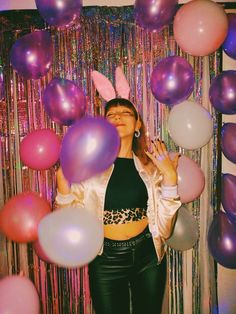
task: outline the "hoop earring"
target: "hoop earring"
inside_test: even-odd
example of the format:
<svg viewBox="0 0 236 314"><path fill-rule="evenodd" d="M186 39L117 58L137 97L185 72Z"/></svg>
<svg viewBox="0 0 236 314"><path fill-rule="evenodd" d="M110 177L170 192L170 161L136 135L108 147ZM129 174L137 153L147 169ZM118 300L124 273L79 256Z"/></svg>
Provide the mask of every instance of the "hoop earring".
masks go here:
<svg viewBox="0 0 236 314"><path fill-rule="evenodd" d="M140 136L140 130L138 130L134 132L134 136L137 138L141 137Z"/></svg>

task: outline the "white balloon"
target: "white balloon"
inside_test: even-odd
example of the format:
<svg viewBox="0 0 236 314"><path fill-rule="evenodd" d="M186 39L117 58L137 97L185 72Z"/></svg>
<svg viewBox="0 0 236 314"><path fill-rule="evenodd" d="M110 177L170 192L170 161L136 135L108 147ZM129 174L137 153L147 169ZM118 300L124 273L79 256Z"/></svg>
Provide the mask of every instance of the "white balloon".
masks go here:
<svg viewBox="0 0 236 314"><path fill-rule="evenodd" d="M213 120L211 114L203 107L199 104L191 101L185 101L180 104L174 106L171 110L169 115L168 124L168 131L171 137L176 144L181 147L187 149L191 150L199 148L207 144L212 136L213 132Z"/></svg>
<svg viewBox="0 0 236 314"><path fill-rule="evenodd" d="M197 221L196 220L189 212L185 207L181 206L178 211L177 216L177 217L174 228L172 234L170 238L166 240L166 243L172 248L176 250L184 251L193 248L193 247L196 243L199 237L199 233Z"/></svg>
<svg viewBox="0 0 236 314"><path fill-rule="evenodd" d="M44 252L51 261L63 267L80 267L87 264L95 258L102 247L104 236L103 225L94 214L85 209L73 208L64 208L53 212L45 216L40 222L38 228L38 240Z"/></svg>

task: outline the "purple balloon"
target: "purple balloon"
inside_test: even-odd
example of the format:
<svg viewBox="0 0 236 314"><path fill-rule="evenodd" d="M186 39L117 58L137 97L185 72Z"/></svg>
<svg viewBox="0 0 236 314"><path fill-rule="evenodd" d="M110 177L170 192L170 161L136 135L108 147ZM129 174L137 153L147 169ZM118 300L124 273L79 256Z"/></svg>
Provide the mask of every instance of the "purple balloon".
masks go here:
<svg viewBox="0 0 236 314"><path fill-rule="evenodd" d="M59 0L61 1L55 0L35 0L36 4L36 6L40 14L46 22L50 25L59 27L63 26L68 27L74 23L74 22L80 15L82 7L82 0Z"/></svg>
<svg viewBox="0 0 236 314"><path fill-rule="evenodd" d="M225 40L222 45L222 47L225 53L230 57L234 59L236 59L236 15L235 13L234 13L227 14L227 15L229 23L227 36Z"/></svg>
<svg viewBox="0 0 236 314"><path fill-rule="evenodd" d="M99 117L96 118L89 117L81 119L71 126L65 135L62 142L61 156L60 159L63 173L68 181L72 183L76 182L78 183L106 170L115 160L119 152L120 140L118 133L115 127L103 118Z"/></svg>
<svg viewBox="0 0 236 314"><path fill-rule="evenodd" d="M226 158L230 160L231 162L236 163L236 123L225 123L222 128L221 135L221 145L222 151Z"/></svg>
<svg viewBox="0 0 236 314"><path fill-rule="evenodd" d="M229 217L232 218L236 223L236 176L226 173L228 174L223 174L222 178L222 182L221 187L222 185L221 197L221 201L224 209Z"/></svg>
<svg viewBox="0 0 236 314"><path fill-rule="evenodd" d="M178 8L178 0L160 0L156 1L150 0L135 0L134 11L136 23L143 28L149 30L160 30L166 25L170 24Z"/></svg>
<svg viewBox="0 0 236 314"><path fill-rule="evenodd" d="M234 70L228 70L222 72L214 78L212 82L209 90L209 94L210 100L215 109L224 114L236 114L236 71Z"/></svg>
<svg viewBox="0 0 236 314"><path fill-rule="evenodd" d="M81 88L76 84L70 80L58 78L54 78L47 86L43 94L43 102L45 110L49 116L52 120L59 124L68 126L72 124L77 120L84 116L86 107L86 99L84 94Z"/></svg>
<svg viewBox="0 0 236 314"><path fill-rule="evenodd" d="M151 89L154 96L159 102L169 105L174 105L179 103L188 98L192 92L194 87L194 73L192 67L187 60L181 57L177 56L172 56L163 59L156 65L151 75Z"/></svg>
<svg viewBox="0 0 236 314"><path fill-rule="evenodd" d="M236 269L236 226L227 216L223 211L219 211L215 216L210 226L208 234L208 246L211 253L215 260L220 264L227 268Z"/></svg>
<svg viewBox="0 0 236 314"><path fill-rule="evenodd" d="M11 49L10 54L10 60L13 67L18 73L21 76L26 79L38 79L46 74L49 70L51 66L52 62L53 52L52 41L50 35L47 31L41 30L43 31L35 31L20 38L15 42Z"/></svg>

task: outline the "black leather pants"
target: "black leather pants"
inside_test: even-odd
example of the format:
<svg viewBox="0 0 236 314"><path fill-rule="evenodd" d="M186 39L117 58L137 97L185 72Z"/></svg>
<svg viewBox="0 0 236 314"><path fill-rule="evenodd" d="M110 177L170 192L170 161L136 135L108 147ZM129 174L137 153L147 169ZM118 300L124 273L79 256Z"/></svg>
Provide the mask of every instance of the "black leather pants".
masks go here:
<svg viewBox="0 0 236 314"><path fill-rule="evenodd" d="M127 241L114 241L105 239L104 244L104 250L102 255L95 258L89 265L89 271L90 289L94 308L96 314L160 314L162 305L166 279L166 258L162 260L161 264L157 264L157 258L151 235L147 230L142 234Z"/></svg>

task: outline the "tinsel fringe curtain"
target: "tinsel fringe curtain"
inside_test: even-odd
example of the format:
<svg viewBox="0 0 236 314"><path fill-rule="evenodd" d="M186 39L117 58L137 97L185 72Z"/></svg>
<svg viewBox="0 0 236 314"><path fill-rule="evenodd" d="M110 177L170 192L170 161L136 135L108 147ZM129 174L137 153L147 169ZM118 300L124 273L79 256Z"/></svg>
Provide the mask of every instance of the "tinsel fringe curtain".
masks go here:
<svg viewBox="0 0 236 314"><path fill-rule="evenodd" d="M37 11L24 11L4 12L0 14L0 66L4 79L4 98L0 101L1 143L1 154L0 197L1 205L15 194L28 190L38 192L50 201L53 207L56 192L55 171L56 167L46 171L33 171L21 163L19 155L19 143L28 132L43 128L51 128L62 137L67 128L55 124L45 113L42 102L42 92L51 78L58 76L76 81L83 89L87 97L87 114L92 115L101 115L103 111L103 104L91 81L91 71L95 69L100 71L114 82L114 71L116 66L122 64L131 88L131 100L136 103L147 127L147 135L152 138L158 136L165 140L170 150L178 151L191 157L200 164L202 155L200 150L185 152L175 145L169 136L166 128L169 110L164 104L157 104L150 91L150 75L155 64L163 57L174 55L185 56L193 66L195 74L195 88L191 99L202 103L203 97L203 58L190 57L179 50L174 40L171 25L158 33L148 33L135 26L133 18L133 7L88 7L83 9L82 17L73 28L61 31L46 26ZM18 273L22 270L34 282L40 297L42 314L55 313L65 314L70 313L93 313L89 291L87 267L71 270L63 269L51 264L47 264L38 258L30 244L16 244L0 236L0 267L1 276ZM168 286L164 314L186 313L186 290L186 275L190 269L191 286L189 291L192 313L208 313L201 310L201 304L204 297L200 282L201 275L200 254L199 243L187 254L168 249ZM24 80L13 71L9 61L9 51L16 39L34 30L48 28L52 36L54 47L54 63L48 75L40 80ZM217 153L217 117L213 111L215 124L211 155L207 176L208 180L207 194L211 210L216 209L216 187ZM220 54L213 54L208 59L209 81L219 70ZM197 220L201 232L200 209L200 200L188 204L188 207ZM209 288L209 314L215 305L215 279Z"/></svg>

